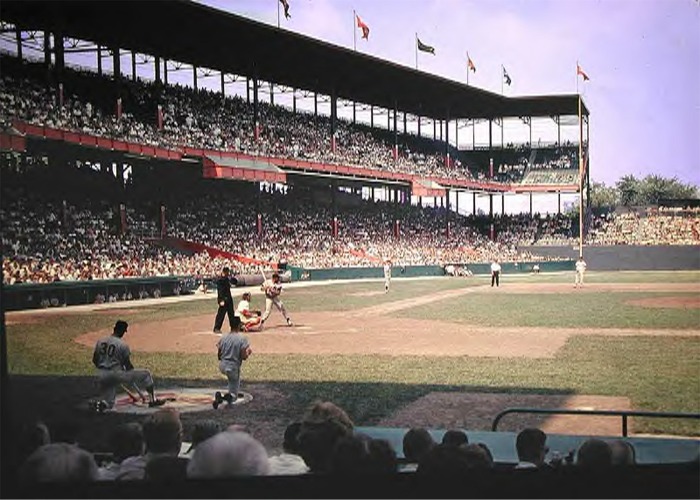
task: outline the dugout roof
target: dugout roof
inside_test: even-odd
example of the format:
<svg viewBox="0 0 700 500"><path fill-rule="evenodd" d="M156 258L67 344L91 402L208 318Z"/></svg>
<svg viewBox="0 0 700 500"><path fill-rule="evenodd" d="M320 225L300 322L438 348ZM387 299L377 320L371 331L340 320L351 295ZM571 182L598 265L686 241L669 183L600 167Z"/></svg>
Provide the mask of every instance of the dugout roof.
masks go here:
<svg viewBox="0 0 700 500"><path fill-rule="evenodd" d="M252 76L286 86L327 94L362 103L405 111L412 114L438 119L477 118L572 115L578 115L578 95L533 96L510 98L321 41L302 35L185 0L157 1L45 1L3 0L0 18L25 30L45 30L109 47L117 47L237 75ZM588 111L584 103L581 112L587 116Z"/></svg>

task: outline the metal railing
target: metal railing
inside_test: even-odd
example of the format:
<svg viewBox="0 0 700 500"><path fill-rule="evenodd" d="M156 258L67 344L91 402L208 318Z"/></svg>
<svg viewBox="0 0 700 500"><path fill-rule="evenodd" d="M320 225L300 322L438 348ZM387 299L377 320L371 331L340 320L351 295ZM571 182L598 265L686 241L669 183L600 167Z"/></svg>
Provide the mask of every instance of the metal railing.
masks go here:
<svg viewBox="0 0 700 500"><path fill-rule="evenodd" d="M545 414L550 415L554 414L571 415L586 415L613 416L622 418L622 437L628 437L628 417L672 418L683 418L700 420L700 414L694 413L664 412L635 411L619 410L593 410L571 409L548 409L526 408L508 408L497 414L492 423L492 431L497 431L498 424L505 415L513 413Z"/></svg>

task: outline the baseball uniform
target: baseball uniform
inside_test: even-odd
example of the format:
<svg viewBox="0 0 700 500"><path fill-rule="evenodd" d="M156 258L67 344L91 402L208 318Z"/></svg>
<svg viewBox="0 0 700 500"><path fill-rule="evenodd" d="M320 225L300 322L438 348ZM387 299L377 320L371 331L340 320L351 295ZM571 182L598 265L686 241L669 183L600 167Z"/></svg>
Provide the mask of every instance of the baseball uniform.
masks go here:
<svg viewBox="0 0 700 500"><path fill-rule="evenodd" d="M575 287L583 286L584 282L584 277L585 271L587 266L584 260L582 258L576 262L575 266L576 270L575 277Z"/></svg>
<svg viewBox="0 0 700 500"><path fill-rule="evenodd" d="M493 287L495 282L496 287L499 287L499 279L501 270L501 266L498 262L494 261L491 265L491 270L492 276L491 283L491 287Z"/></svg>
<svg viewBox="0 0 700 500"><path fill-rule="evenodd" d="M231 332L221 337L217 344L217 354L219 362L219 371L226 376L228 381L228 390L235 400L237 397L240 385L240 370L244 357L243 352L250 347L248 339L241 334L236 332Z"/></svg>
<svg viewBox="0 0 700 500"><path fill-rule="evenodd" d="M271 312L273 305L280 311L287 322L288 326L292 326L291 320L287 313L286 309L280 298L280 294L282 293L282 285L279 280L275 281L274 279L269 279L264 281L262 287L266 297L266 306L265 311L262 317L262 323L264 323L268 318Z"/></svg>
<svg viewBox="0 0 700 500"><path fill-rule="evenodd" d="M384 284L385 286L385 293L388 293L390 285L391 277L391 264L390 262L386 262L383 267L384 276L385 280Z"/></svg>
<svg viewBox="0 0 700 500"><path fill-rule="evenodd" d="M239 318L242 325L245 331L250 331L260 325L262 321L261 317L253 313L250 309L250 304L248 300L242 299L239 302L235 312L235 316Z"/></svg>

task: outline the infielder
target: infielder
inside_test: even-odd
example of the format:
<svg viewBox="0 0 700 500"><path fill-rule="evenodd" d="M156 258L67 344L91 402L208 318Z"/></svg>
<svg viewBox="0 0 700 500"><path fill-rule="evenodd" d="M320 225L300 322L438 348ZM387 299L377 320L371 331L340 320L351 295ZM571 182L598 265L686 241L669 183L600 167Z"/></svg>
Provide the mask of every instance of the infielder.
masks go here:
<svg viewBox="0 0 700 500"><path fill-rule="evenodd" d="M384 280L385 292L386 293L388 293L390 287L391 275L391 264L392 264L390 260L385 260L383 268L385 282Z"/></svg>
<svg viewBox="0 0 700 500"><path fill-rule="evenodd" d="M283 303L279 297L282 291L282 286L279 274L278 273L274 273L271 280L265 280L261 286L261 290L265 293L266 299L266 308L261 321L261 325L267 320L271 312L273 303L282 314L285 319L288 326L294 326L289 316Z"/></svg>
<svg viewBox="0 0 700 500"><path fill-rule="evenodd" d="M98 340L95 346L92 361L97 370L102 399L96 402L95 409L100 412L113 408L116 396L116 389L120 384L131 385L136 384L143 385L148 392L149 400L149 407L162 406L166 401L156 399L154 392L154 383L150 371L146 369L135 369L130 360L130 350L128 346L122 339L128 328L128 323L119 319L114 326L112 335Z"/></svg>
<svg viewBox="0 0 700 500"><path fill-rule="evenodd" d="M582 287L584 283L584 276L586 269L587 265L582 256L581 255L575 265L576 272L575 273L575 281L574 288Z"/></svg>
<svg viewBox="0 0 700 500"><path fill-rule="evenodd" d="M253 311L250 306L251 294L248 292L244 292L240 301L236 309L235 314L240 320L241 327L245 332L258 331L262 323L261 313L259 310Z"/></svg>
<svg viewBox="0 0 700 500"><path fill-rule="evenodd" d="M215 394L215 399L212 404L213 408L217 409L220 404L225 401L230 405L234 403L239 396L240 378L240 369L243 361L249 358L252 352L248 339L238 332L230 332L220 338L217 344L217 357L219 361L219 371L226 376L228 381L228 392L223 395L218 390Z"/></svg>

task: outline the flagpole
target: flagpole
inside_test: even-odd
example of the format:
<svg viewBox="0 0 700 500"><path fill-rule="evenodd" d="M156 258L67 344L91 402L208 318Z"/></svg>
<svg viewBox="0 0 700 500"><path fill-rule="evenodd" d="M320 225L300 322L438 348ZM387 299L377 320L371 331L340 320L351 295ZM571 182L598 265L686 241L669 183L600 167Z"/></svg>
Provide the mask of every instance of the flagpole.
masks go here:
<svg viewBox="0 0 700 500"><path fill-rule="evenodd" d="M501 84L501 93L503 96L504 92L504 86L505 70L503 65L502 65Z"/></svg>
<svg viewBox="0 0 700 500"><path fill-rule="evenodd" d="M353 10L353 37L354 49L356 52L356 31L357 31L355 27L356 17L356 12L357 11Z"/></svg>
<svg viewBox="0 0 700 500"><path fill-rule="evenodd" d="M579 92L578 85L578 73L579 63L577 59L576 63L577 67L576 68L576 72L575 76L576 80L576 94L580 93ZM579 114L579 119L580 117L580 112Z"/></svg>
<svg viewBox="0 0 700 500"><path fill-rule="evenodd" d="M578 108L579 130L579 257L583 257L583 169L582 146L582 120L581 101L581 97L578 93Z"/></svg>
<svg viewBox="0 0 700 500"><path fill-rule="evenodd" d="M277 22L278 30L280 27L280 2L281 1L277 0Z"/></svg>
<svg viewBox="0 0 700 500"><path fill-rule="evenodd" d="M469 55L467 50L467 56L468 60L467 65L467 87L469 84L469 70L470 72L469 63Z"/></svg>
<svg viewBox="0 0 700 500"><path fill-rule="evenodd" d="M418 70L418 40L417 33L416 31L415 38L416 36L415 45L415 56L416 66L416 70Z"/></svg>

